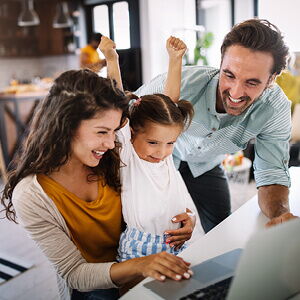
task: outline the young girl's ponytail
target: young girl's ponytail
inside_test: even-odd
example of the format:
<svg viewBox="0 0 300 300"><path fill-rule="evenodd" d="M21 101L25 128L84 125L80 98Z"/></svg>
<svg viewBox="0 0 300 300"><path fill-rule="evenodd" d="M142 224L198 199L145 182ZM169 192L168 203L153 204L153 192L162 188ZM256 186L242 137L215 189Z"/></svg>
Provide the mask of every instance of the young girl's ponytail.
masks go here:
<svg viewBox="0 0 300 300"><path fill-rule="evenodd" d="M183 117L184 123L184 130L185 130L189 127L191 122L194 115L194 111L193 106L189 101L185 100L180 100L176 103L177 105L179 110L180 110Z"/></svg>

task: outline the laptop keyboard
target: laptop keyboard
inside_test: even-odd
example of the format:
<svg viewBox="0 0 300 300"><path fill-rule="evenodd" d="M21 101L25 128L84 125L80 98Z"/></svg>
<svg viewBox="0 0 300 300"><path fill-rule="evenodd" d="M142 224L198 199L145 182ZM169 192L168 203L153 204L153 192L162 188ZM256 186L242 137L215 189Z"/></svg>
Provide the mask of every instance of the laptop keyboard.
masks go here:
<svg viewBox="0 0 300 300"><path fill-rule="evenodd" d="M202 289L197 290L192 293L181 298L179 299L182 300L188 300L199 299L204 300L202 299L211 300L220 300L225 299L227 294L229 290L230 284L232 280L233 277L230 277L226 279L209 286Z"/></svg>

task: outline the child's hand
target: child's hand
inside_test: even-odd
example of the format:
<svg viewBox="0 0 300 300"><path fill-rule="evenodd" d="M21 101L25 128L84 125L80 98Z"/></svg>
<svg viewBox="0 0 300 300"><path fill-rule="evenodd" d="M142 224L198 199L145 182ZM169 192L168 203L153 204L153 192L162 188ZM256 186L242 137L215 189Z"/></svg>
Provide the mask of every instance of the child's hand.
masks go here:
<svg viewBox="0 0 300 300"><path fill-rule="evenodd" d="M99 48L104 55L107 61L108 60L113 60L118 59L118 55L116 51L116 45L112 40L105 36L102 36L101 39L101 41L99 45Z"/></svg>
<svg viewBox="0 0 300 300"><path fill-rule="evenodd" d="M181 40L178 38L172 36L170 37L169 37L166 43L166 47L170 58L182 58L185 53L187 48L185 43Z"/></svg>

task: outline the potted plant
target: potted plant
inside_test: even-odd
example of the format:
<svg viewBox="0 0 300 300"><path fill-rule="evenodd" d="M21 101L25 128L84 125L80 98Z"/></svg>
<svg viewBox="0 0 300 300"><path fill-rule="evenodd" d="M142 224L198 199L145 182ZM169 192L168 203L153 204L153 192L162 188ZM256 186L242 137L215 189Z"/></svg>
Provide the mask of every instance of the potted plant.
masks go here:
<svg viewBox="0 0 300 300"><path fill-rule="evenodd" d="M214 37L212 32L205 32L199 37L196 43L196 45L194 49L194 65L199 65L197 64L204 65L208 65L208 61L206 55L207 49L212 45Z"/></svg>

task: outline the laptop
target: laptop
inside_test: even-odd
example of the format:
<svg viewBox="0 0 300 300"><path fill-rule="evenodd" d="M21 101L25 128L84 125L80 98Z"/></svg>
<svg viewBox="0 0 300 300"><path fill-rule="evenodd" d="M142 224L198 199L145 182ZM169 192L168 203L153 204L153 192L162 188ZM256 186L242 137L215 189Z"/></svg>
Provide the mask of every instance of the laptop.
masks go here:
<svg viewBox="0 0 300 300"><path fill-rule="evenodd" d="M223 299L234 300L267 300L300 299L300 220L296 219L261 231L250 238L244 250L240 249L236 249L198 264L192 268L194 274L191 279L178 282L170 280L164 282L152 281L144 284L144 286L163 299L169 300L182 299L215 299L219 300Z"/></svg>

